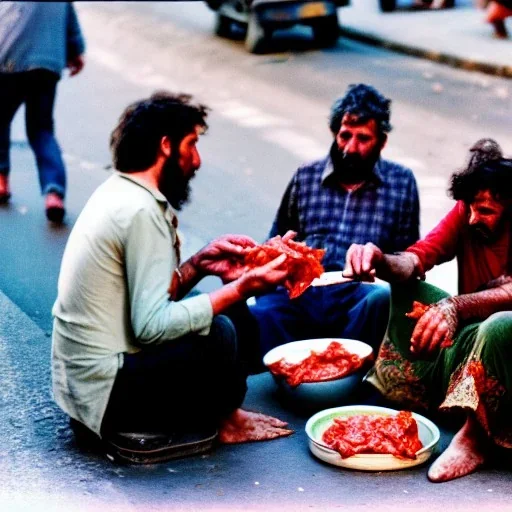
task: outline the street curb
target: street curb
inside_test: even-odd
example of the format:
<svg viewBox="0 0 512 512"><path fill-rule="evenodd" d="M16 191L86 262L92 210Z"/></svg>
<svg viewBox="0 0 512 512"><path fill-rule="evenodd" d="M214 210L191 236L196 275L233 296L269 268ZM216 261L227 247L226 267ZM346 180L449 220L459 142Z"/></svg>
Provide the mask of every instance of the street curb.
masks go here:
<svg viewBox="0 0 512 512"><path fill-rule="evenodd" d="M415 47L402 43L385 39L377 36L368 34L352 28L341 27L341 35L351 39L375 46L381 47L411 56L427 59L436 62L469 71L476 71L487 74L508 78L512 78L512 66L504 65L506 66L497 65L466 59L452 55L433 51Z"/></svg>

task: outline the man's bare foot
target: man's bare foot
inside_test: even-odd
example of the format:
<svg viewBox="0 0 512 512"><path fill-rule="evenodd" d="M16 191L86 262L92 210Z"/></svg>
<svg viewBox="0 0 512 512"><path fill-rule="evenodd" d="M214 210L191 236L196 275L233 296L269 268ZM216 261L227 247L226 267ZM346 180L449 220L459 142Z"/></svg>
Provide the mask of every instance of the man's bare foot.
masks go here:
<svg viewBox="0 0 512 512"><path fill-rule="evenodd" d="M273 417L259 413L251 412L241 409L237 409L234 413L221 424L219 434L219 442L226 444L230 444L254 441L262 441L290 435L295 431L285 428L287 423Z"/></svg>
<svg viewBox="0 0 512 512"><path fill-rule="evenodd" d="M484 463L483 445L484 434L474 418L469 417L464 425L454 437L448 447L432 465L428 472L428 478L433 482L443 482L467 475L474 471Z"/></svg>

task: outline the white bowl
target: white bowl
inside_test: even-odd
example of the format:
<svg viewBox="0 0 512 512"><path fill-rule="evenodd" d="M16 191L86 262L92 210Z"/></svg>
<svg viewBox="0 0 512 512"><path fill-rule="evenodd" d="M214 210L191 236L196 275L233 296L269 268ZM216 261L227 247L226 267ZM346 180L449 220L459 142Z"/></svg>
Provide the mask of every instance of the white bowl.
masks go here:
<svg viewBox="0 0 512 512"><path fill-rule="evenodd" d="M357 454L350 457L344 458L336 451L328 447L322 440L323 433L332 425L335 418L362 414L377 415L394 415L399 412L393 409L367 405L354 405L342 407L333 408L318 412L307 421L305 429L307 435L310 450L318 458L330 464L351 469L370 471L381 471L405 469L421 464L430 458L440 438L439 428L430 420L416 413L412 414L418 425L418 434L423 446L416 454L416 459L402 459L389 454Z"/></svg>
<svg viewBox="0 0 512 512"><path fill-rule="evenodd" d="M283 397L294 406L312 411L340 405L347 402L361 383L365 372L365 364L361 368L352 373L336 379L324 381L303 383L296 387L291 387L283 376L272 375ZM322 338L297 341L276 347L267 353L263 358L263 362L267 367L283 358L290 363L297 363L309 357L312 350L319 352L324 351L332 341L342 344L347 351L356 354L364 360L372 354L372 346L357 340L337 338Z"/></svg>

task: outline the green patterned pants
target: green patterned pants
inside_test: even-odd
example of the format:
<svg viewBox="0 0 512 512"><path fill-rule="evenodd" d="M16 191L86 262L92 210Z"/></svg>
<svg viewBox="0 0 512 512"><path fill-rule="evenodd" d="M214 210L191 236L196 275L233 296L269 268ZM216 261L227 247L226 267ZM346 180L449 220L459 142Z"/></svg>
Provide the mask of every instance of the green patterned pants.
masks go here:
<svg viewBox="0 0 512 512"><path fill-rule="evenodd" d="M442 410L461 409L473 412L480 423L498 445L512 448L512 420L508 419L512 404L512 311L496 312L484 321L468 323L460 327L455 336L451 347L440 349L436 356L427 360L418 358L412 355L409 348L411 336L417 320L408 318L405 314L412 310L413 300L426 304L431 304L449 296L446 292L422 281L406 284L396 284L391 286L391 308L388 329L377 358L374 369L368 380L378 388L385 397L403 408L426 409L438 407Z"/></svg>

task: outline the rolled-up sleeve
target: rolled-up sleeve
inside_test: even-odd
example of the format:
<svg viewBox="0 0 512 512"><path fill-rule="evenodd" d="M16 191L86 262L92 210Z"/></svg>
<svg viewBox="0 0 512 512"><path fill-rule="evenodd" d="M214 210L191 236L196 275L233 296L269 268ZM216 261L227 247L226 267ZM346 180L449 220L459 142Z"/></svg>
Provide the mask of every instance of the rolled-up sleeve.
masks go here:
<svg viewBox="0 0 512 512"><path fill-rule="evenodd" d="M457 203L443 219L421 240L407 248L407 252L412 252L418 256L421 264L421 272L425 273L435 266L452 260L456 255L457 248L461 234L464 228L466 216L464 202L458 201Z"/></svg>
<svg viewBox="0 0 512 512"><path fill-rule="evenodd" d="M213 316L213 310L208 294L203 294L174 302L168 299L168 289L172 273L178 264L172 242L174 228L167 223L159 211L155 209L141 209L134 215L126 229L125 242L125 260L131 323L135 338L139 344L163 343L193 333L208 334Z"/></svg>

